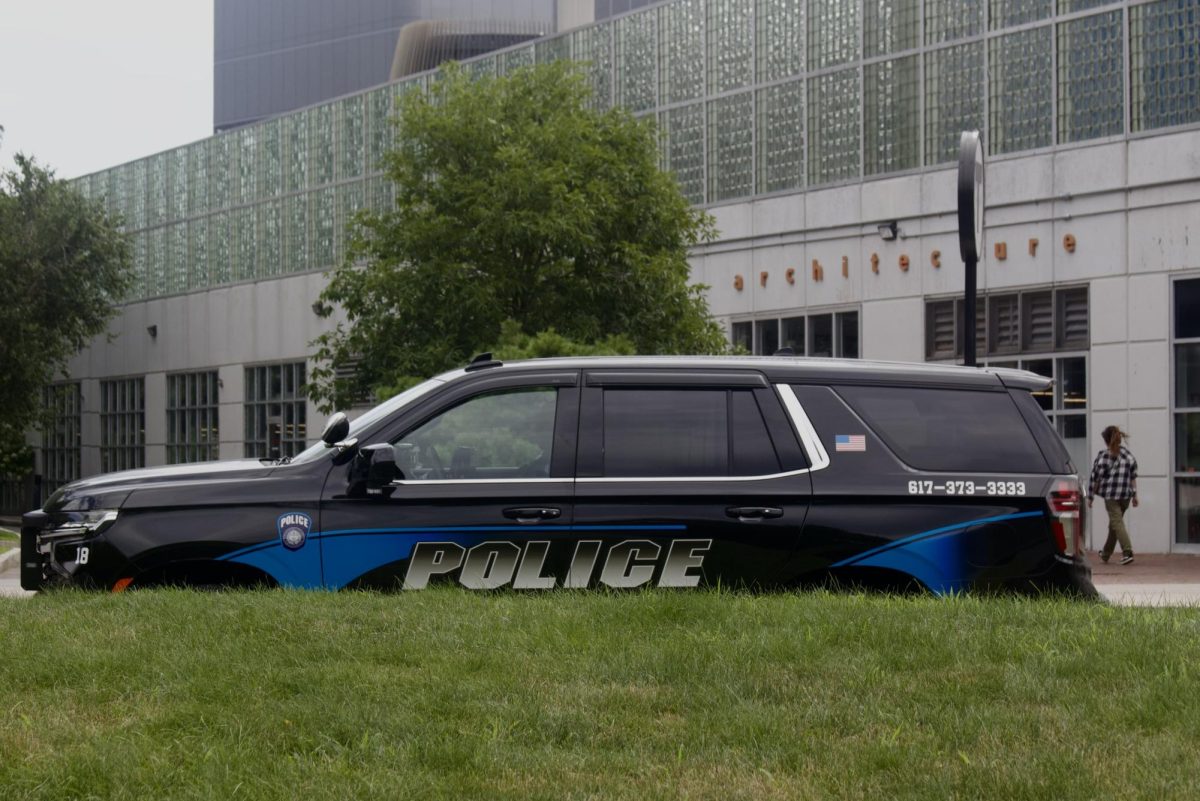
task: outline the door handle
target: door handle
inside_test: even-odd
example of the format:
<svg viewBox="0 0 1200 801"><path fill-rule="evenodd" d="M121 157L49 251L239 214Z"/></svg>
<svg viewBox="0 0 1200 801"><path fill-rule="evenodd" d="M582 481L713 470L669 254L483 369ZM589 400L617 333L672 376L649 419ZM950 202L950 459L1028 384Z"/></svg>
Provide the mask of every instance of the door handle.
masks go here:
<svg viewBox="0 0 1200 801"><path fill-rule="evenodd" d="M549 507L521 507L505 509L502 514L507 518L522 524L530 524L545 520L558 519L561 515L561 509Z"/></svg>
<svg viewBox="0 0 1200 801"><path fill-rule="evenodd" d="M780 518L783 514L783 509L775 507L752 507L729 507L726 511L727 516L743 521Z"/></svg>

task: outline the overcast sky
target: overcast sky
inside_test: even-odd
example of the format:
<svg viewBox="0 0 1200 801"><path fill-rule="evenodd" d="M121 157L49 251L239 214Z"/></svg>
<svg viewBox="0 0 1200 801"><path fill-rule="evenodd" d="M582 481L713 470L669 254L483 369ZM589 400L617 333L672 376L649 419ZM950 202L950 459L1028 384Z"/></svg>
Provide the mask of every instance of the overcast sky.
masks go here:
<svg viewBox="0 0 1200 801"><path fill-rule="evenodd" d="M0 0L0 125L5 129L0 146L0 168L9 169L14 152L20 151L55 169L59 177L72 178L206 137L212 133L213 0Z"/></svg>

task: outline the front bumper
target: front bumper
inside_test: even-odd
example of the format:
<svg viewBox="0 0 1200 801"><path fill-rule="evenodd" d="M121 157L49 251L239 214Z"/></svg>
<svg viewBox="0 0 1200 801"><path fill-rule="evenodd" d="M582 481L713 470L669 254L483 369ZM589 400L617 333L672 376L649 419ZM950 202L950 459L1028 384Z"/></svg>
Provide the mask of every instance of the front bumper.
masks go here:
<svg viewBox="0 0 1200 801"><path fill-rule="evenodd" d="M58 585L74 585L92 588L112 584L104 577L111 572L115 554L104 535L104 527L80 525L70 520L57 520L41 510L23 515L21 534L21 562L20 577L22 589L34 591Z"/></svg>

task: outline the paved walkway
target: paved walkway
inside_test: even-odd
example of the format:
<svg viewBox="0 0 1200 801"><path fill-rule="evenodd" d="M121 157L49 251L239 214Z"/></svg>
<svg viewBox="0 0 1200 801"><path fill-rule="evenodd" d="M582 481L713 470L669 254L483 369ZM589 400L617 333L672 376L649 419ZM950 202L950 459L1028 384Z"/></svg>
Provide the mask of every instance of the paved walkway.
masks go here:
<svg viewBox="0 0 1200 801"><path fill-rule="evenodd" d="M1172 554L1138 555L1132 565L1120 566L1115 559L1104 565L1094 551L1087 555L1092 565L1094 582L1103 595L1114 603L1126 605L1153 606L1200 605L1200 556ZM19 563L17 554L0 554L0 597L27 597L34 594L21 589L19 581Z"/></svg>

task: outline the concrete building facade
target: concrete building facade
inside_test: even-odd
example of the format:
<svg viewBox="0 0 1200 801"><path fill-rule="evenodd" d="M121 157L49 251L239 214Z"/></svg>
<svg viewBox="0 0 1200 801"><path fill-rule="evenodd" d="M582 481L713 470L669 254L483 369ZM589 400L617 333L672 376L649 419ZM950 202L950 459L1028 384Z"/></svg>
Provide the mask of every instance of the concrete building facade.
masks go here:
<svg viewBox="0 0 1200 801"><path fill-rule="evenodd" d="M661 129L661 158L688 197L714 214L720 236L693 252L693 279L708 285L710 304L736 342L763 354L785 345L807 355L955 361L964 277L956 237L953 155L961 129L980 128L988 148L986 237L977 343L982 362L1025 367L1056 378L1054 391L1038 398L1085 473L1109 423L1128 429L1141 466L1141 508L1130 517L1135 549L1151 552L1200 550L1200 294L1200 0L1101 3L1079 0L671 0L474 60L470 69L497 75L533 62L567 57L584 62L600 107L616 104L656 119ZM71 379L47 396L62 412L42 451L42 468L50 484L128 464L286 454L315 438L321 419L299 393L312 339L332 324L312 311L326 269L343 253L345 220L359 207L385 207L392 195L378 168L397 94L424 88L426 75L367 90L79 179L77 186L123 213L135 242L141 284L114 324L112 342L99 340L73 362ZM1091 539L1102 538L1103 511L1092 518Z"/></svg>

